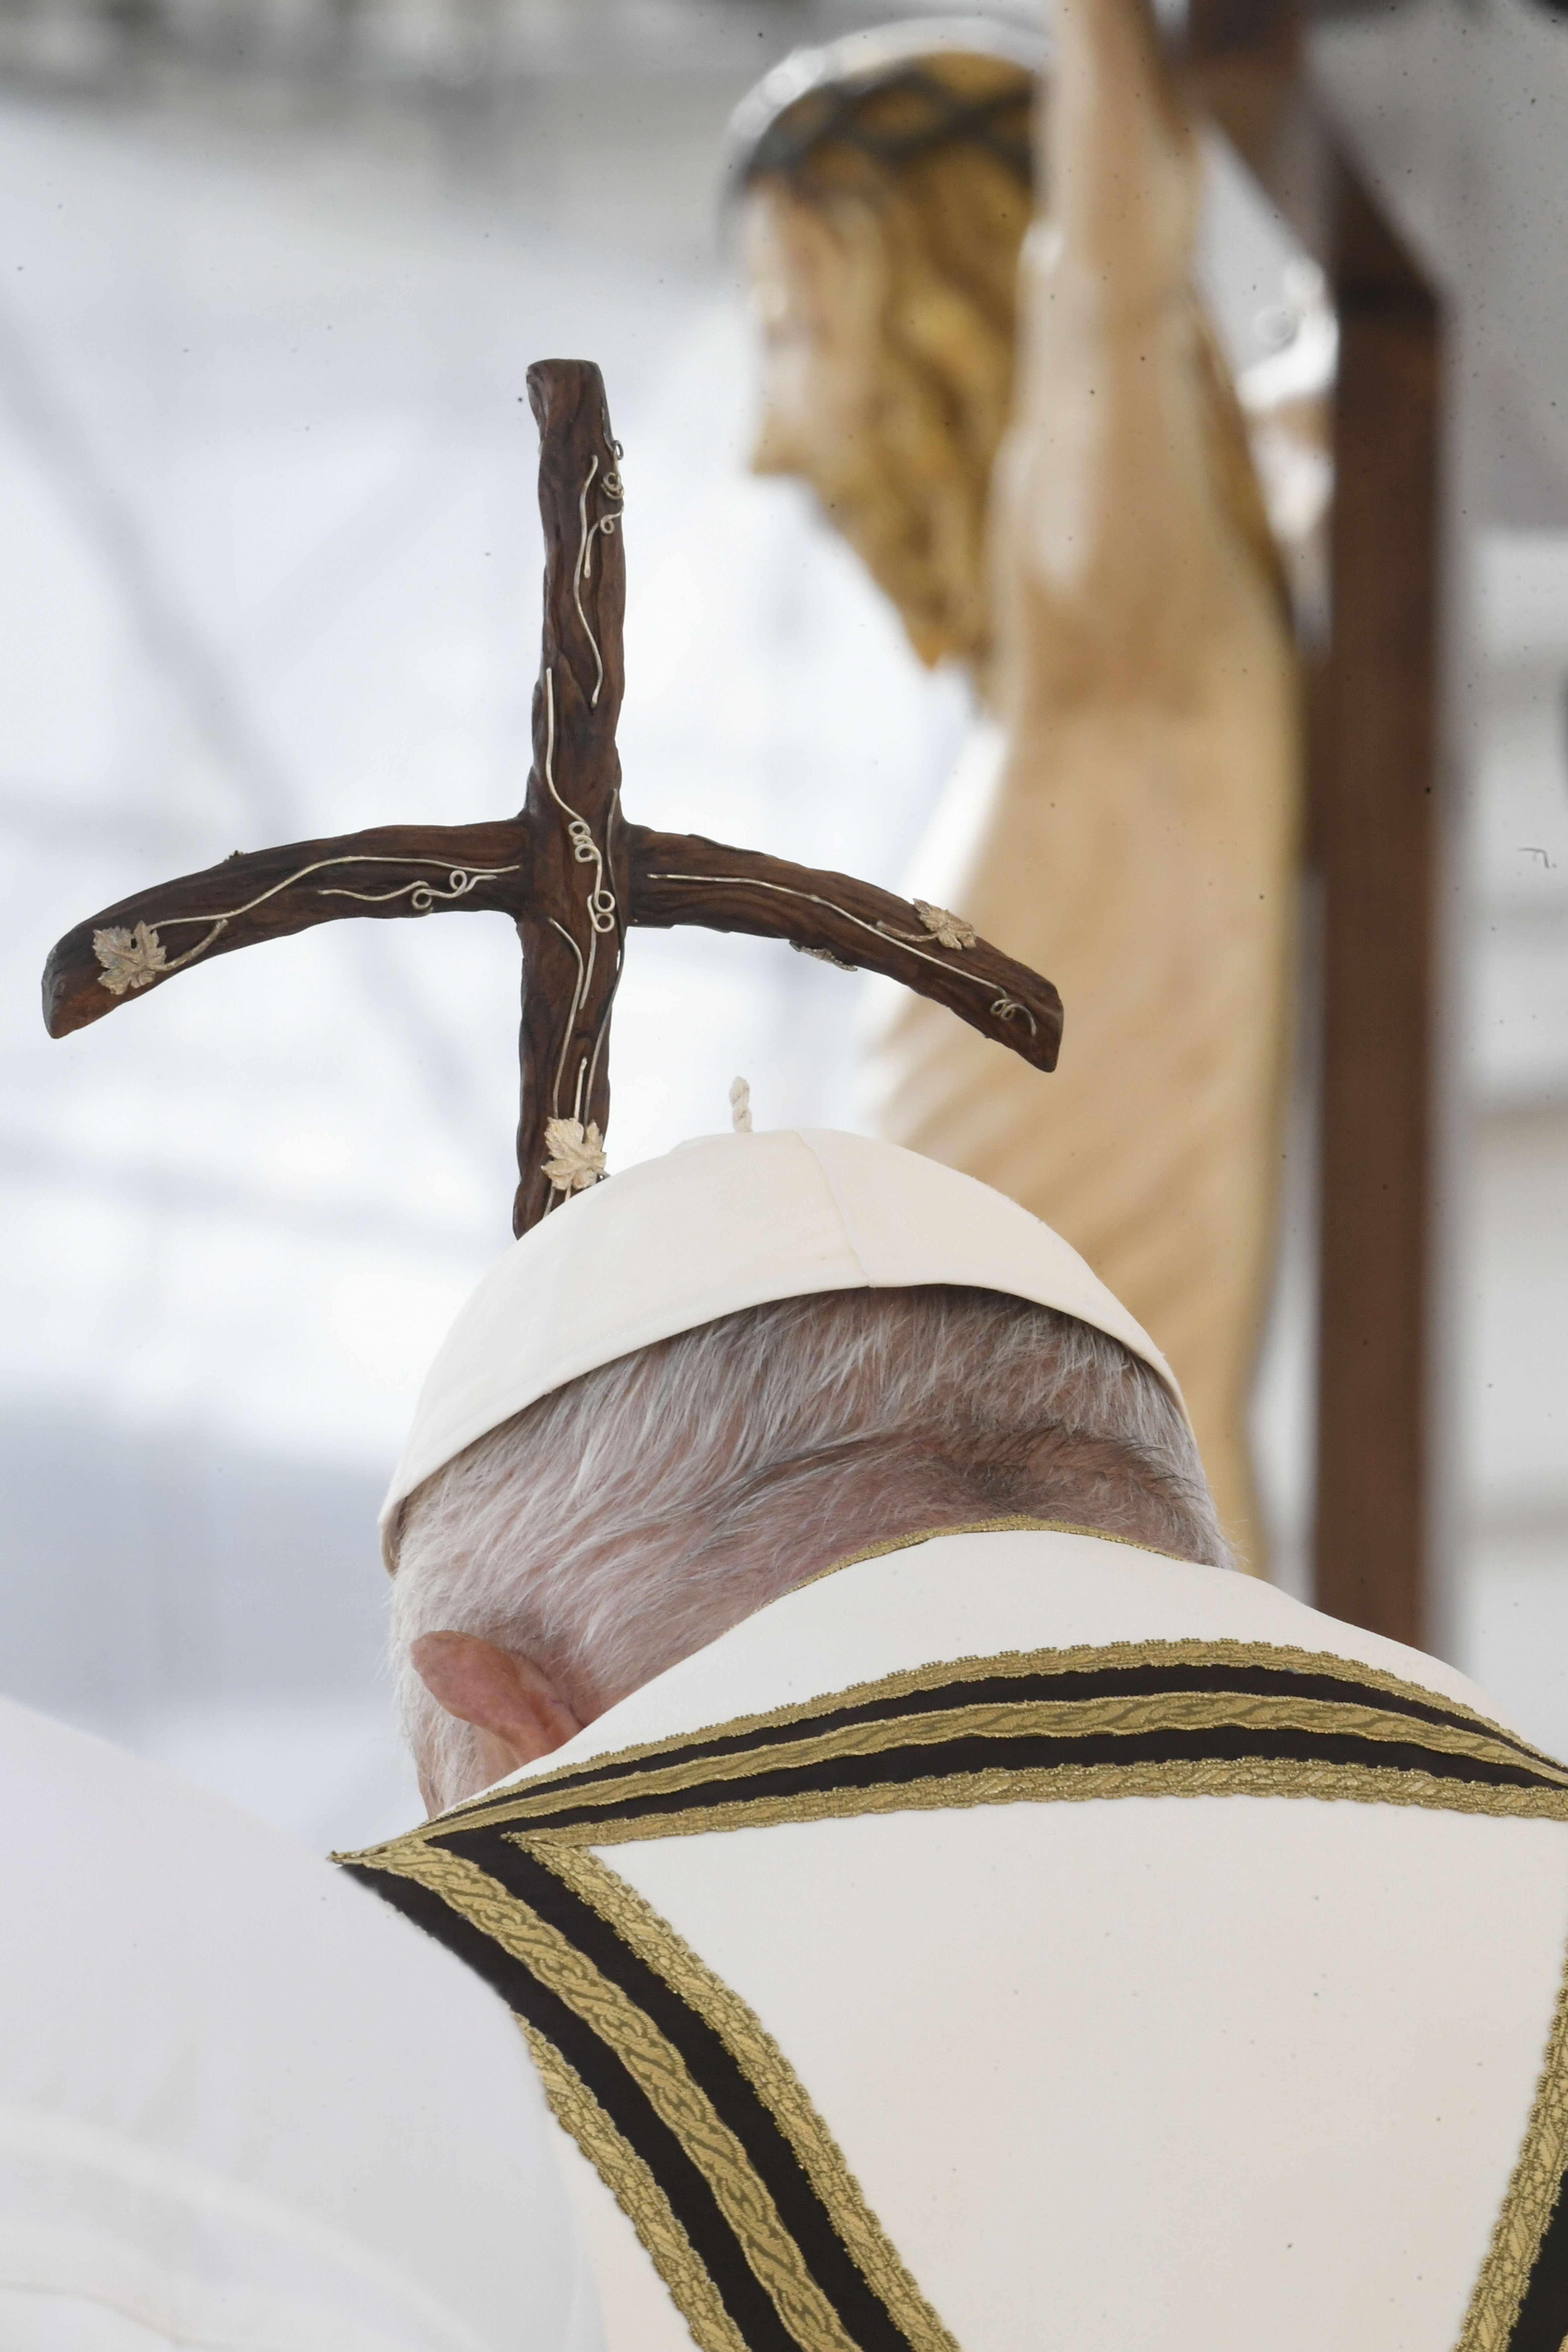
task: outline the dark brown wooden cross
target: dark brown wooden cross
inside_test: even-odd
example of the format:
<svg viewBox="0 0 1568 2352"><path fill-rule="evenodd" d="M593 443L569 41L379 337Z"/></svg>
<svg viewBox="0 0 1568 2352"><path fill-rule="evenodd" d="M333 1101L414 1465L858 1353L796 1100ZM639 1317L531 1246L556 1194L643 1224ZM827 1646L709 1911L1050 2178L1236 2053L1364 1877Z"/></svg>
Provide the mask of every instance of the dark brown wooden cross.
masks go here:
<svg viewBox="0 0 1568 2352"><path fill-rule="evenodd" d="M521 1097L513 1231L521 1234L602 1172L609 1109L608 1034L627 927L694 925L776 938L841 966L879 971L937 1001L1043 1071L1055 1066L1062 1023L1061 1001L1051 983L991 948L960 918L842 876L628 824L622 814L616 730L623 696L624 493L600 371L589 362L543 361L528 371L529 396L541 432L540 499L546 546L542 665L532 709L534 761L522 812L512 819L453 827L390 826L247 855L135 895L79 924L54 947L43 977L44 1016L51 1036L64 1036L210 957L347 916L401 917L476 908L505 912L516 921L522 946Z"/></svg>

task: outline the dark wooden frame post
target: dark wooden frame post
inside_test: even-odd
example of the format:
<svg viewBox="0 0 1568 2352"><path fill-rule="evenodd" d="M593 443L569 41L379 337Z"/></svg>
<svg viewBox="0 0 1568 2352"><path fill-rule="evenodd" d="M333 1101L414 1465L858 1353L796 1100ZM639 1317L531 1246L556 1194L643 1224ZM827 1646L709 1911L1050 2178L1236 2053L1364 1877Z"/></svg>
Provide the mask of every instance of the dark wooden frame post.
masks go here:
<svg viewBox="0 0 1568 2352"><path fill-rule="evenodd" d="M1309 856L1321 885L1321 957L1317 1427L1313 1555L1315 1601L1328 1612L1406 1643L1431 1640L1434 1091L1440 758L1442 316L1434 290L1322 118L1299 72L1294 20L1273 0L1200 0L1191 25L1196 90L1326 274L1340 325L1329 642L1310 684Z"/></svg>
<svg viewBox="0 0 1568 2352"><path fill-rule="evenodd" d="M1333 278L1341 327L1331 571L1333 610L1313 833L1324 887L1318 1476L1314 1550L1317 1597L1332 1612L1407 1643L1431 1639L1429 1496L1434 1141L1435 895L1438 867L1438 734L1440 318L1432 291L1342 163L1335 181Z"/></svg>

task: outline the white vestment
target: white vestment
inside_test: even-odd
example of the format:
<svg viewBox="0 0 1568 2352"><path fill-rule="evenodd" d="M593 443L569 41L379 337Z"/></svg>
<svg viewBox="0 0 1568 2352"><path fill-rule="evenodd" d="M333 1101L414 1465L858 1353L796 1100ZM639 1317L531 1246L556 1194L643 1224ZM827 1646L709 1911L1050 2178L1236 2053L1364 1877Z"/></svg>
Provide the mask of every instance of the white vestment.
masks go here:
<svg viewBox="0 0 1568 2352"><path fill-rule="evenodd" d="M1431 1717L1436 1764L1380 1777L1294 1759L1293 1700L1266 1700L1283 1764L1230 1764L1194 1767L1142 1764L1126 1794L1088 1778L944 1784L933 1794L751 1825L650 1822L544 1860L568 1877L605 1864L634 1937L673 1929L662 1965L673 1982L702 1963L713 2004L735 1995L764 2030L746 2063L781 2113L789 2084L769 2086L773 2047L827 2130L867 2206L940 2326L911 2319L908 2339L998 2352L1454 2352L1488 2260L1497 2310L1522 2290L1491 2244L1557 2026L1568 1926L1568 1822L1560 1773L1533 1796L1453 1797L1441 1748L1487 1748L1468 1711L1497 1718L1467 1679L1435 1660L1318 1614L1252 1580L1072 1532L989 1531L933 1538L838 1570L787 1595L616 1706L559 1751L447 1818L458 1822L569 1776L630 1749L682 1786L682 1735L720 1725L755 1743L756 1721L858 1686L886 1693L983 1673L974 1661L1086 1667L1101 1650L1124 1677L1131 1658L1218 1660L1273 1685L1289 1667L1331 1756L1342 1727L1372 1725L1366 1754L1401 1763L1399 1722ZM593 2247L610 2352L689 2352L692 2336L610 2192L563 2134L563 2158ZM1103 1727L1131 1754L1143 1700L1115 1699ZM1202 1692L1162 1702L1170 1742L1210 1706ZM1548 2129L1543 2163L1560 2166L1567 2095L1560 2074ZM559 2113L576 2078L544 2068ZM1509 2341L1496 2316L1466 2344ZM1247 1699L1219 1702L1249 1738ZM1360 1682L1373 1713L1339 1708Z"/></svg>
<svg viewBox="0 0 1568 2352"><path fill-rule="evenodd" d="M552 2160L544 2104L513 2020L475 1977L332 1869L246 1815L102 1743L0 1701L0 1814L5 1870L0 1956L0 2347L12 2352L597 2352L600 2339L586 2263Z"/></svg>

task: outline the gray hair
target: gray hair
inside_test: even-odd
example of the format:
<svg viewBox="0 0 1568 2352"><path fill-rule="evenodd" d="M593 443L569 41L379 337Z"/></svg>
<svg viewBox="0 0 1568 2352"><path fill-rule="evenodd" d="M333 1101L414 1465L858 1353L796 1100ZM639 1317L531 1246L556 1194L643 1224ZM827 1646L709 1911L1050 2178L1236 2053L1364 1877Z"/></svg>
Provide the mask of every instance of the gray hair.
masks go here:
<svg viewBox="0 0 1568 2352"><path fill-rule="evenodd" d="M405 1732L440 1802L473 1785L474 1735L431 1697L408 1658L419 1636L442 1630L479 1635L533 1662L575 1703L607 1706L856 1545L969 1521L1021 1514L1123 1537L1194 1561L1231 1565L1189 1425L1163 1381L1118 1341L1064 1314L987 1291L932 1286L801 1297L742 1310L593 1370L531 1405L424 1482L403 1507L393 1601L393 1649Z"/></svg>

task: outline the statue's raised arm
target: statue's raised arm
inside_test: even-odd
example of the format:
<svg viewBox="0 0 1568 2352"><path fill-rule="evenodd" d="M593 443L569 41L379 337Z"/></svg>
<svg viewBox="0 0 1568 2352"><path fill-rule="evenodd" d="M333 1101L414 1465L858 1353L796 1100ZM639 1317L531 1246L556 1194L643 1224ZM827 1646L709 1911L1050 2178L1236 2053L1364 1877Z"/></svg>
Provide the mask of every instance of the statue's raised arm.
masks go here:
<svg viewBox="0 0 1568 2352"><path fill-rule="evenodd" d="M1191 279L1204 184L1201 159L1142 0L1058 0L1052 70L1039 101L1038 213L1021 254L1021 326L1014 420L1000 457L993 499L994 554L1004 589L997 622L1005 667L994 688L1012 711L1083 694L1142 704L1189 701L1203 642L1226 634L1232 601L1278 575L1235 394Z"/></svg>
<svg viewBox="0 0 1568 2352"><path fill-rule="evenodd" d="M1013 708L1084 693L1143 703L1190 699L1194 640L1226 628L1239 565L1244 595L1275 565L1235 396L1191 279L1204 184L1200 154L1142 0L1060 0L1053 14L1053 67L1038 104L1037 214L1021 253L1021 316L1014 418L999 459L992 503L994 550L1004 590L996 622L1009 671L994 689ZM1028 610L1035 596L1048 600L1049 614Z"/></svg>
<svg viewBox="0 0 1568 2352"><path fill-rule="evenodd" d="M1284 599L1236 394L1190 278L1202 189L1201 158L1144 0L1058 0L1051 50L1014 26L914 24L857 36L779 68L737 117L736 176L763 361L759 466L802 475L899 608L917 653L968 667L985 714L908 879L909 888L963 911L1015 955L1051 969L1073 1009L1072 1034L1050 1090L913 1004L882 1004L871 1076L881 1132L1008 1191L1067 1235L1160 1340L1183 1381L1220 1507L1243 1550L1260 1557L1245 1433L1252 1361L1272 1255L1299 767L1295 664Z"/></svg>

